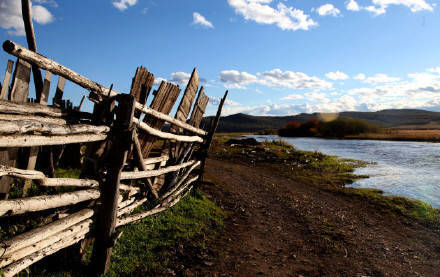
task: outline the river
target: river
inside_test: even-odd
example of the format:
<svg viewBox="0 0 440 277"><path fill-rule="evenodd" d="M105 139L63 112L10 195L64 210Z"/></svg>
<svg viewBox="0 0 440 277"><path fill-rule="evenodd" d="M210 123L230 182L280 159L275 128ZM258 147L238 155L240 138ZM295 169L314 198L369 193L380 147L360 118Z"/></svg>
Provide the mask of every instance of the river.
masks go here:
<svg viewBox="0 0 440 277"><path fill-rule="evenodd" d="M315 138L287 138L283 137L282 139L293 145L299 150L312 151L318 151L326 154L372 162L376 163L363 168L356 169L355 173L369 175L371 178L360 179L351 185L353 187L360 187L377 188L382 190L388 195L398 195L408 197L412 199L419 199L429 203L438 209L440 206L440 143L418 142L385 141L375 140L338 140ZM277 139L281 139L277 136L268 136L250 135L249 137L253 137L260 141Z"/></svg>

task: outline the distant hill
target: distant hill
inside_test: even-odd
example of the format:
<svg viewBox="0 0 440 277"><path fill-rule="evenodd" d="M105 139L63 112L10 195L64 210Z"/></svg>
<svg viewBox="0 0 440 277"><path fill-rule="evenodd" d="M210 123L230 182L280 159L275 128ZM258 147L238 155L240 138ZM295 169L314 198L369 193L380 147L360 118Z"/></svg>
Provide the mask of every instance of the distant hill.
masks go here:
<svg viewBox="0 0 440 277"><path fill-rule="evenodd" d="M422 110L410 109L392 109L373 112L343 112L338 114L320 113L314 113L310 114L304 113L293 116L254 116L240 113L221 118L217 132L253 132L266 129L278 129L284 127L289 121L296 121L303 123L312 119L329 118L329 119L337 117L346 118L362 119L374 124L387 128L412 128L416 129L427 128L435 128L440 129L440 112L434 112ZM205 124L211 118L204 118Z"/></svg>

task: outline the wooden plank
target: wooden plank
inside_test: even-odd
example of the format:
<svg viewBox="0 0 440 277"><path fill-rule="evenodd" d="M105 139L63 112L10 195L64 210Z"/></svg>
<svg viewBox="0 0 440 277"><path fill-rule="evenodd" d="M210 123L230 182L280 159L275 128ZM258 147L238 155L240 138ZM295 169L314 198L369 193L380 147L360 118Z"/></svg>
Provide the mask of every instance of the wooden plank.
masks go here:
<svg viewBox="0 0 440 277"><path fill-rule="evenodd" d="M31 70L30 68L30 64L23 60L18 59L16 65L14 73L14 77L10 95L9 96L9 100L13 102L20 103L26 103L27 101L29 89L30 75Z"/></svg>
<svg viewBox="0 0 440 277"><path fill-rule="evenodd" d="M181 89L177 86L169 83L162 82L150 106L151 109L155 110L164 114L169 114L174 104L177 99ZM139 140L142 148L143 157L146 158L152 150L154 142L156 141L156 137L149 135L144 132L140 132L139 136ZM143 121L152 128L159 130L161 130L164 124L164 120L160 120L150 115L146 115Z"/></svg>
<svg viewBox="0 0 440 277"><path fill-rule="evenodd" d="M50 89L50 85L52 76L52 74L50 71L46 71L45 74L44 80L43 87L39 103L43 105L47 105L48 103Z"/></svg>
<svg viewBox="0 0 440 277"><path fill-rule="evenodd" d="M175 118L183 122L186 122L189 113L200 83L198 75L196 68L194 68L189 81L182 98L175 116ZM182 130L173 126L172 125L171 132L181 133L183 131Z"/></svg>
<svg viewBox="0 0 440 277"><path fill-rule="evenodd" d="M107 173L101 187L101 205L99 209L99 216L97 219L96 235L92 258L92 265L97 274L106 274L109 267L113 244L115 243L114 239L117 217L120 179L122 170L126 161L127 155L130 148L133 134L131 129L132 125L132 121L134 117L135 105L134 97L131 95L117 95L118 106L114 128L114 134L108 154L104 163Z"/></svg>
<svg viewBox="0 0 440 277"><path fill-rule="evenodd" d="M107 134L73 134L75 135L57 136L52 136L30 135L22 135L0 136L0 147L30 147L34 146L55 145L59 145L75 143L87 143L91 142L102 141L107 138ZM10 166L16 166L11 164Z"/></svg>
<svg viewBox="0 0 440 277"><path fill-rule="evenodd" d="M133 79L130 91L130 94L133 95L135 99L139 104L143 105L145 104L152 87L154 83L154 75L147 70L146 68L142 67L138 67L136 71L135 77ZM138 111L134 113L137 119L142 114Z"/></svg>
<svg viewBox="0 0 440 277"><path fill-rule="evenodd" d="M205 95L203 86L201 87L195 104L193 108L189 122L189 124L195 127L199 127L205 111L207 105L209 101L209 97Z"/></svg>
<svg viewBox="0 0 440 277"><path fill-rule="evenodd" d="M196 94L198 90L199 83L200 83L198 75L196 68L194 68L178 108L175 117L178 121L186 122L193 102ZM181 143L172 143L171 146L172 151L171 151L170 155L172 159L176 160L179 155L181 148ZM170 129L171 133L179 134L183 133L183 129L172 125Z"/></svg>
<svg viewBox="0 0 440 277"><path fill-rule="evenodd" d="M62 104L62 100L65 84L66 79L61 76L59 76L57 86L55 95L53 99L53 103L54 105L63 106Z"/></svg>
<svg viewBox="0 0 440 277"><path fill-rule="evenodd" d="M14 63L12 60L8 60L8 62L6 70L3 81L3 85L1 90L0 99L6 100L8 95L9 89L10 88L9 86L13 68Z"/></svg>
<svg viewBox="0 0 440 277"><path fill-rule="evenodd" d="M209 97L208 97L204 94L204 90L203 86L202 86L198 93L197 98L191 113L191 116L188 123L192 126L197 127L199 127L200 124L207 105L209 101ZM175 158L176 160L180 160L185 150L188 145L184 143L177 148L175 153L176 157ZM190 153L191 152L188 156L189 159L193 152L191 149Z"/></svg>
<svg viewBox="0 0 440 277"><path fill-rule="evenodd" d="M13 77L13 81L11 91L9 95L9 100L13 102L22 103L27 101L29 89L30 75L30 64L20 59L18 59L16 63L16 67L14 71ZM15 167L18 156L18 148L10 148L5 151L0 151L0 154L2 162L7 162L3 164ZM0 181L0 192L5 200L8 195L10 186L14 180L8 177L3 177Z"/></svg>

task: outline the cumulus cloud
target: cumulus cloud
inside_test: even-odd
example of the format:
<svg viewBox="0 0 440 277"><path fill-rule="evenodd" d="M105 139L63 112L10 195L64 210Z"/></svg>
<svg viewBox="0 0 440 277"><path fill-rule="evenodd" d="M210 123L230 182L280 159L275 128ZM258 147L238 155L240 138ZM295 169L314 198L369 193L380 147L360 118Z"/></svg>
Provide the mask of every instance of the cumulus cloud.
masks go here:
<svg viewBox="0 0 440 277"><path fill-rule="evenodd" d="M360 9L360 7L358 3L354 0L348 0L350 1L346 2L346 9L352 11L359 11Z"/></svg>
<svg viewBox="0 0 440 277"><path fill-rule="evenodd" d="M400 5L405 6L409 8L411 12L417 12L425 10L429 11L433 11L434 5L427 3L426 0L372 0L371 5L362 7L354 0L349 0L346 4L347 10L356 11L364 10L368 11L377 15L385 14L389 6L394 5Z"/></svg>
<svg viewBox="0 0 440 277"><path fill-rule="evenodd" d="M350 77L346 74L340 71L335 71L337 72L330 72L324 75L329 79L334 80L345 80L349 78Z"/></svg>
<svg viewBox="0 0 440 277"><path fill-rule="evenodd" d="M130 7L135 5L137 2L137 0L118 0L120 1L116 1L112 2L113 6L119 10L122 11L124 11Z"/></svg>
<svg viewBox="0 0 440 277"><path fill-rule="evenodd" d="M291 7L289 7L282 3L278 3L276 7L271 7L269 4L273 1L269 0L228 0L228 4L234 9L236 13L242 15L247 20L251 20L261 24L274 24L282 30L290 30L294 31L299 30L308 30L312 27L317 25L317 23L301 10Z"/></svg>
<svg viewBox="0 0 440 277"><path fill-rule="evenodd" d="M321 16L326 16L331 15L336 17L337 16L340 14L340 10L335 7L331 4L326 4L321 6L315 11Z"/></svg>
<svg viewBox="0 0 440 277"><path fill-rule="evenodd" d="M25 35L24 25L23 22L21 8L21 2L17 0L4 0L0 2L0 27L8 30L8 34L20 36ZM53 15L44 7L40 5L31 5L31 10L32 16L34 21L40 24L47 24L53 22L55 19ZM47 2L40 1L36 1L42 4ZM50 2L53 7L55 2Z"/></svg>
<svg viewBox="0 0 440 277"><path fill-rule="evenodd" d="M213 97L209 97L209 104L214 106L218 106L220 104L221 98ZM224 104L226 105L224 106L239 106L242 105L238 102L228 99L226 99Z"/></svg>
<svg viewBox="0 0 440 277"><path fill-rule="evenodd" d="M167 82L167 80L161 77L155 77L154 82L153 84L156 85L160 85L162 82L163 81Z"/></svg>
<svg viewBox="0 0 440 277"><path fill-rule="evenodd" d="M199 13L198 12L194 12L193 15L193 24L196 25L200 25L209 28L214 28L213 24L209 21L203 16Z"/></svg>
<svg viewBox="0 0 440 277"><path fill-rule="evenodd" d="M293 94L286 96L280 99L283 100L293 100L304 99L304 96L299 94Z"/></svg>
<svg viewBox="0 0 440 277"><path fill-rule="evenodd" d="M374 87L360 87L336 93L330 92L331 90L317 91L317 90L300 94L292 94L280 99L283 100L298 100L293 103L284 103L280 104L270 103L263 105L249 106L239 105L226 107L225 114L231 114L241 112L256 115L290 115L305 112L309 113L316 112L368 111L376 111L386 109L397 109L408 108L436 110L440 110L440 67L427 69L425 72L419 72L408 74L408 80L403 80L383 74L377 74L370 77L363 76L365 81L369 78ZM257 74L257 76L262 76L262 74Z"/></svg>
<svg viewBox="0 0 440 277"><path fill-rule="evenodd" d="M271 87L282 87L296 89L318 89L331 88L332 84L317 77L311 76L301 72L283 71L280 69L275 69L261 73L255 75L245 72L240 72L236 70L225 70L220 73L220 81L224 83L227 88L246 89L247 84L257 83L258 84Z"/></svg>
<svg viewBox="0 0 440 277"><path fill-rule="evenodd" d="M191 76L191 74L190 73L182 72L176 72L172 73L170 78L169 81L180 86L186 86Z"/></svg>
<svg viewBox="0 0 440 277"><path fill-rule="evenodd" d="M389 83L396 82L400 80L400 78L395 77L391 77L385 74L379 73L365 79L363 82L372 84L383 83Z"/></svg>
<svg viewBox="0 0 440 277"><path fill-rule="evenodd" d="M357 75L353 77L353 79L360 80L365 80L366 77L365 74L360 73L360 74Z"/></svg>
<svg viewBox="0 0 440 277"><path fill-rule="evenodd" d="M291 88L296 89L321 89L328 88L332 87L332 84L328 82L317 77L312 76L308 76L307 74L300 72L287 71L283 71L279 69L274 69L259 74L264 78L260 82L261 84L269 86L275 86Z"/></svg>
<svg viewBox="0 0 440 277"><path fill-rule="evenodd" d="M240 72L236 70L225 70L220 72L220 78L221 82L223 82L227 88L244 89L246 88L245 85L258 82L258 78L254 75L250 74L246 72Z"/></svg>

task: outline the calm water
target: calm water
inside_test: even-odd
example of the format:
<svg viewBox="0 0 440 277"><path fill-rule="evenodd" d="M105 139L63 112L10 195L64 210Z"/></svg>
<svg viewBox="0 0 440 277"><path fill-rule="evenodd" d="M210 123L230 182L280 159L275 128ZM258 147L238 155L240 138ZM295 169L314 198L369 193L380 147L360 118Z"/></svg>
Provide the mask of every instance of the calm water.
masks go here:
<svg viewBox="0 0 440 277"><path fill-rule="evenodd" d="M440 143L410 142L385 141L367 140L333 140L314 138L281 138L301 150L318 151L326 154L378 163L364 168L357 169L354 173L370 175L370 178L357 180L353 185L355 187L363 187L378 188L384 191L388 194L405 196L414 199L419 199L427 202L438 208L440 207ZM248 136L253 137L260 141L278 139L279 136Z"/></svg>

